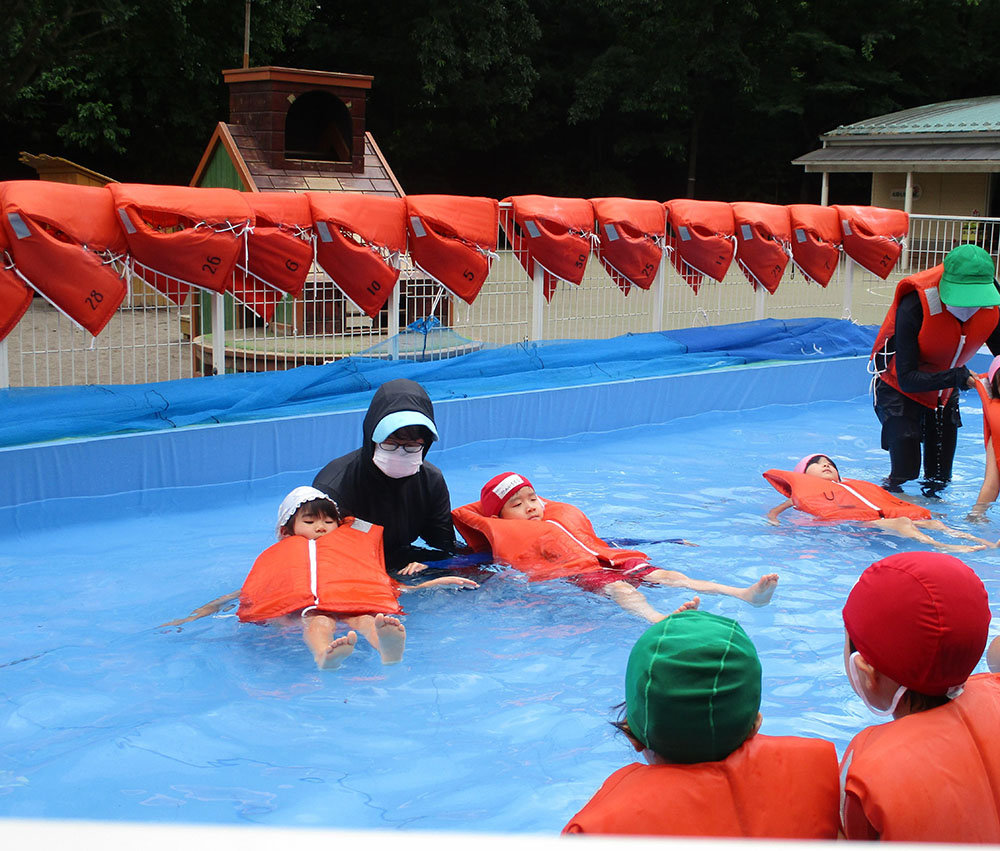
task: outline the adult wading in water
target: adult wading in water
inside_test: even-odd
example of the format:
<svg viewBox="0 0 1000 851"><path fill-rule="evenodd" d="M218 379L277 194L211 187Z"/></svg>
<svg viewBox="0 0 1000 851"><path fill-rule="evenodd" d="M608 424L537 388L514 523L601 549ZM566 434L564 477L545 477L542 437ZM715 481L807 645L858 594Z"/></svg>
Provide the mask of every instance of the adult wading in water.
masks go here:
<svg viewBox="0 0 1000 851"><path fill-rule="evenodd" d="M874 383L874 409L882 426L881 447L890 453L891 470L884 483L887 490L900 491L900 484L919 477L923 444L923 494L933 497L950 481L960 419L957 391L974 387L976 380L965 365L985 342L994 355L1000 353L1000 332L998 328L1000 293L995 281L995 265L989 254L977 245L965 244L950 251L942 264L901 280L878 334L870 360L877 378Z"/></svg>
<svg viewBox="0 0 1000 851"><path fill-rule="evenodd" d="M450 496L442 472L425 459L431 443L438 438L432 404L423 386L409 379L396 379L383 384L375 393L363 422L363 444L361 448L331 461L315 477L313 486L326 493L337 503L342 515L358 517L382 527L386 567L389 572L415 573L425 568L427 562L446 558L455 552L456 544L450 509ZM412 546L419 537L430 549Z"/></svg>

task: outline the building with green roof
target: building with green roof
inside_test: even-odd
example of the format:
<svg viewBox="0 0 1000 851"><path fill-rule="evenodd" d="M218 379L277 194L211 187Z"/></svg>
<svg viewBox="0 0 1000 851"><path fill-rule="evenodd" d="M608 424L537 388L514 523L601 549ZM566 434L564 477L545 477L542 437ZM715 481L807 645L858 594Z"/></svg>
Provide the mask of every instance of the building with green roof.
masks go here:
<svg viewBox="0 0 1000 851"><path fill-rule="evenodd" d="M829 203L830 176L839 173L871 173L871 204L919 214L969 216L1000 214L1000 95L937 103L875 117L834 129L820 136L822 147L791 161L809 172L823 174L821 204Z"/></svg>

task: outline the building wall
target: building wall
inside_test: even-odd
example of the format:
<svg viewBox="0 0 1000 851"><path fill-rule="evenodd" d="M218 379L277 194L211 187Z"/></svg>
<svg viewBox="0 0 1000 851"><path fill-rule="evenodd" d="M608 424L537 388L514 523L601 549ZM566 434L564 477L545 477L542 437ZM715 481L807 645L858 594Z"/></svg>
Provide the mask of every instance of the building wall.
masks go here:
<svg viewBox="0 0 1000 851"><path fill-rule="evenodd" d="M986 173L913 173L914 198L911 212L915 214L968 216L973 215L986 215L989 209L989 190L991 174ZM906 173L875 173L872 180L872 205L903 210L906 181Z"/></svg>

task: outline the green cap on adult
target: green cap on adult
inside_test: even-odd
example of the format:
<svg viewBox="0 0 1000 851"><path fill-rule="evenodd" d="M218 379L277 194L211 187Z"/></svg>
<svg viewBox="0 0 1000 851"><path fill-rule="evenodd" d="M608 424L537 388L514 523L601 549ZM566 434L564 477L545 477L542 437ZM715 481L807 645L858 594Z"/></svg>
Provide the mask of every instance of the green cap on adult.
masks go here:
<svg viewBox="0 0 1000 851"><path fill-rule="evenodd" d="M946 255L943 262L944 270L939 283L939 291L942 303L954 307L983 307L1000 305L1000 292L995 283L996 267L988 252L976 245L964 244L955 248Z"/></svg>

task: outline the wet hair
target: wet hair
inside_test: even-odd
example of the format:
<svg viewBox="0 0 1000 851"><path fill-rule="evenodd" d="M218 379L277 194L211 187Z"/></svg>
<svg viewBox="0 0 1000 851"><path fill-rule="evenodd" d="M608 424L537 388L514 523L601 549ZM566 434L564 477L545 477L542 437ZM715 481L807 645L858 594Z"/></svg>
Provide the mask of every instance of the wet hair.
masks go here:
<svg viewBox="0 0 1000 851"><path fill-rule="evenodd" d="M931 709L947 704L950 699L945 695L929 695L918 692L908 688L904 695L904 699L908 702L908 706L911 713L916 713ZM849 635L847 639L849 652L849 656L858 651Z"/></svg>
<svg viewBox="0 0 1000 851"><path fill-rule="evenodd" d="M319 498L302 503L282 527L283 532L287 535L293 535L294 521L300 516L309 515L324 516L335 522L339 526L343 521L335 501L327 498Z"/></svg>
<svg viewBox="0 0 1000 851"><path fill-rule="evenodd" d="M839 475L839 469L835 461L827 455L823 454L818 454L809 458L805 466L804 471L808 471L808 468L813 464L824 458L832 465Z"/></svg>
<svg viewBox="0 0 1000 851"><path fill-rule="evenodd" d="M617 712L617 719L609 723L619 732L633 739L637 738L631 730L627 720L627 703L624 701L611 707L612 710Z"/></svg>

